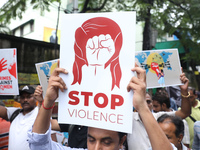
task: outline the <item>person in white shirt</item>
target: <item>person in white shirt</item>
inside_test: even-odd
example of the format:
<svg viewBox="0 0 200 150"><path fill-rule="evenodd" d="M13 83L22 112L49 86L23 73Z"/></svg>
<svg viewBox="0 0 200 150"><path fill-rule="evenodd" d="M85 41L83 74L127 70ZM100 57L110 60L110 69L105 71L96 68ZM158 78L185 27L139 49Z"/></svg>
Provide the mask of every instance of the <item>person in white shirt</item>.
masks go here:
<svg viewBox="0 0 200 150"><path fill-rule="evenodd" d="M10 120L12 116L12 121L9 132L9 144L8 146L9 150L28 150L30 149L27 141L27 132L28 130L32 125L33 124L38 113L38 107L36 107L36 100L33 94L34 94L35 89L31 86L25 85L21 91L20 89L20 101L22 108L22 109L17 108L13 107L6 107L0 106L0 117L4 118L6 120ZM14 119L13 114L17 115L16 116ZM17 113L16 109L20 111Z"/></svg>

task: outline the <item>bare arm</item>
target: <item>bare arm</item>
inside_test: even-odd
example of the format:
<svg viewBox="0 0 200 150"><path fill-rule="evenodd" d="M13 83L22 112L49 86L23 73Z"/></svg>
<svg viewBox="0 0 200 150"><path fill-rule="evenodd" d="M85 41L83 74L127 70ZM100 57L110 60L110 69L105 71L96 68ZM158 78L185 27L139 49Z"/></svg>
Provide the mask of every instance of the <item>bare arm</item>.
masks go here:
<svg viewBox="0 0 200 150"><path fill-rule="evenodd" d="M137 72L137 77L133 77L129 83L128 87L127 88L129 92L132 89L134 91L133 102L134 107L136 108L142 120L148 135L153 149L172 150L173 148L166 136L163 132L155 119L149 109L147 105L145 100L146 98L146 71L141 68L137 67L136 67L132 70Z"/></svg>
<svg viewBox="0 0 200 150"><path fill-rule="evenodd" d="M57 120L55 119L51 119L51 129L57 131L61 131L60 127Z"/></svg>
<svg viewBox="0 0 200 150"><path fill-rule="evenodd" d="M175 112L175 116L176 115L182 118L183 119L187 117L191 114L191 104L189 98L184 97L182 96L181 107L181 109ZM189 81L187 77L186 78L185 73L182 73L180 76L180 78L181 82L185 85L182 85L180 86L181 92L182 95L186 96L188 95L188 89Z"/></svg>
<svg viewBox="0 0 200 150"><path fill-rule="evenodd" d="M44 101L43 105L45 106L40 108L38 115L34 123L32 131L36 133L39 133L44 134L48 130L50 123L50 118L52 114L52 109L48 110L44 109L45 108L43 107L49 108L52 107L54 103L58 96L58 89L61 89L59 90L64 91L66 89L66 85L62 79L63 78L58 77L59 73L63 73L67 74L67 71L65 69L61 68L56 68L51 75L46 93L44 100Z"/></svg>
<svg viewBox="0 0 200 150"><path fill-rule="evenodd" d="M4 106L0 106L0 117L6 120L8 120L7 111L7 110Z"/></svg>

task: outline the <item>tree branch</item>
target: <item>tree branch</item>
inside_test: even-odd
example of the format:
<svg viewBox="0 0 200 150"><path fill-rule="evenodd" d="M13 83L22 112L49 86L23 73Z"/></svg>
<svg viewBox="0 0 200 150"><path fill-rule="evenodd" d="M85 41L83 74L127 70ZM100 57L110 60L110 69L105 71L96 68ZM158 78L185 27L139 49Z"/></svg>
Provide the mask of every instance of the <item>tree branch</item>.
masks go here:
<svg viewBox="0 0 200 150"><path fill-rule="evenodd" d="M95 11L93 12L99 11L104 8L105 5L107 1L108 0L104 0L103 4L99 7L98 8L94 8L88 7L87 6L89 2L89 0L86 0L82 11L79 13L84 13L90 10L91 11Z"/></svg>

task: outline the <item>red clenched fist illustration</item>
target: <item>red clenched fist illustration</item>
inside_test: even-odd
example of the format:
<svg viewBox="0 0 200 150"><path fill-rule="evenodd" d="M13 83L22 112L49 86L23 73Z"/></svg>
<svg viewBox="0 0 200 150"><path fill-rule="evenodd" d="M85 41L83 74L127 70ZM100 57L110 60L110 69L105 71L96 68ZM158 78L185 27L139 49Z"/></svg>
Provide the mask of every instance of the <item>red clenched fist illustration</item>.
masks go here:
<svg viewBox="0 0 200 150"><path fill-rule="evenodd" d="M122 45L122 33L120 28L118 24L112 20L108 18L102 17L97 17L88 20L83 23L82 26L77 29L75 33L75 42L74 46L75 56L75 60L73 66L73 70L74 80L72 84L72 85L77 83L81 84L82 76L82 69L83 65L90 66L88 65L97 67L100 66L104 66L106 69L109 65L112 79L112 85L111 89L112 91L115 85L119 88L120 88L120 82L122 74L119 62L119 55Z"/></svg>
<svg viewBox="0 0 200 150"><path fill-rule="evenodd" d="M109 34L105 35L95 36L94 37L89 39L86 45L86 55L88 63L88 64L95 65L104 65L112 56L115 52L115 49L114 42Z"/></svg>
<svg viewBox="0 0 200 150"><path fill-rule="evenodd" d="M151 69L156 72L157 76L159 75L157 74L161 71L159 71L159 67L158 63L154 62L152 62L151 65Z"/></svg>
<svg viewBox="0 0 200 150"><path fill-rule="evenodd" d="M6 59L5 61L3 57L0 61L0 72L3 72L1 71L8 69L6 68L7 64L6 65L7 60Z"/></svg>

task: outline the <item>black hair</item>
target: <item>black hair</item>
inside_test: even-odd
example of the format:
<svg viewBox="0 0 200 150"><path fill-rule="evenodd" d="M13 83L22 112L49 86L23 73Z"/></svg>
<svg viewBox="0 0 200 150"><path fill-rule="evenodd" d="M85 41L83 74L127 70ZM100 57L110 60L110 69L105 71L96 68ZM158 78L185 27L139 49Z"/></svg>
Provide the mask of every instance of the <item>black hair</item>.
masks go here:
<svg viewBox="0 0 200 150"><path fill-rule="evenodd" d="M196 89L192 87L187 87L189 88L187 89L192 91L195 96L196 94Z"/></svg>
<svg viewBox="0 0 200 150"><path fill-rule="evenodd" d="M176 137L178 137L181 133L184 137L184 124L181 118L177 116L172 116L165 114L164 114L158 118L157 121L158 123L162 123L167 119L169 119L171 123L173 123L174 124L176 128L175 133Z"/></svg>
<svg viewBox="0 0 200 150"><path fill-rule="evenodd" d="M119 138L119 142L121 142L122 138L126 135L127 137L127 133L119 132L118 131ZM128 146L127 139L126 139L123 144L125 149L126 150L128 150Z"/></svg>
<svg viewBox="0 0 200 150"><path fill-rule="evenodd" d="M162 89L162 90L156 92L154 96L152 98L153 101L157 101L158 103L162 105L163 103L166 104L167 108L170 108L171 104L170 106L170 99L166 90Z"/></svg>
<svg viewBox="0 0 200 150"><path fill-rule="evenodd" d="M127 133L119 132L118 133L120 142L121 140L123 137L123 136L127 135Z"/></svg>

